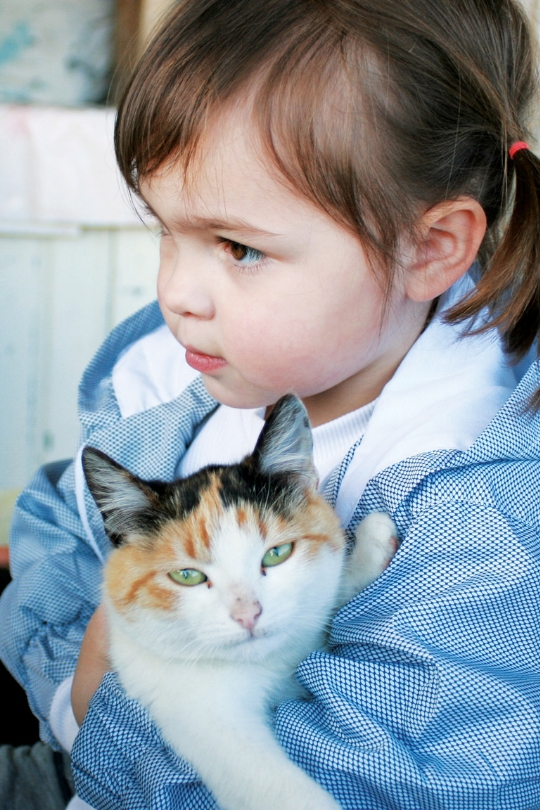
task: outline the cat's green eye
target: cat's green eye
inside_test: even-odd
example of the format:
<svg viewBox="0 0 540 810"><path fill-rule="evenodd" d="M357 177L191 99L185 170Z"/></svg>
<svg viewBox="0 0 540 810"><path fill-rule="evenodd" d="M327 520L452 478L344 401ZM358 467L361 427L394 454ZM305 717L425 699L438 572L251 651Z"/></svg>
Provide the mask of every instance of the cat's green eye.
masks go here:
<svg viewBox="0 0 540 810"><path fill-rule="evenodd" d="M293 543L285 543L268 550L262 559L261 563L264 568L278 565L280 564L289 558L293 550Z"/></svg>
<svg viewBox="0 0 540 810"><path fill-rule="evenodd" d="M194 586L207 581L207 577L201 572L195 569L183 569L169 572L169 577L178 584L190 586Z"/></svg>

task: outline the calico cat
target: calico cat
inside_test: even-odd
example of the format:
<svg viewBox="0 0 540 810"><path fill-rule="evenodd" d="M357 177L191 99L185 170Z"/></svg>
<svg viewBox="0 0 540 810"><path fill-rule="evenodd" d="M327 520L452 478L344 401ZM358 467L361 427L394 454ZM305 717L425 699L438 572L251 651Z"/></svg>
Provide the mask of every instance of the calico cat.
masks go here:
<svg viewBox="0 0 540 810"><path fill-rule="evenodd" d="M290 394L279 401L266 422L253 454L232 466L209 466L184 479L168 483L140 480L99 451L88 447L82 453L85 476L115 548L106 563L103 595L109 616L111 660L128 695L145 706L173 749L192 764L223 810L336 810L340 806L323 788L290 760L271 730L271 711L280 701L302 695L293 673L301 660L324 644L331 615L385 568L396 548L395 526L386 515L371 515L362 524L353 553L346 558L346 541L336 514L317 491L317 476L312 459L312 439L308 416L300 400Z"/></svg>

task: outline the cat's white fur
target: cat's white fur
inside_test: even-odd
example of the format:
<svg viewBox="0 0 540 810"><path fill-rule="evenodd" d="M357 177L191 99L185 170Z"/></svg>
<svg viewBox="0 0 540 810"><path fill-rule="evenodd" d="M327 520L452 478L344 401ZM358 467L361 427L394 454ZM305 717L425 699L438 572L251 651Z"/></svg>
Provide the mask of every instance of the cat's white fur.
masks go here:
<svg viewBox="0 0 540 810"><path fill-rule="evenodd" d="M110 627L111 657L127 694L144 704L174 750L189 761L215 796L222 810L336 810L339 806L327 792L288 758L271 731L270 709L281 701L299 695L293 672L300 661L313 650L324 647L327 623L336 609L383 571L395 550L395 527L387 515L370 515L359 527L357 544L345 566L344 553L326 546L308 565L299 553L260 577L261 540L254 527L240 531L231 514L213 540L212 587L183 588L182 620L153 618L146 612L124 618L107 599ZM230 616L231 604L238 598L260 602L263 610L252 635Z"/></svg>

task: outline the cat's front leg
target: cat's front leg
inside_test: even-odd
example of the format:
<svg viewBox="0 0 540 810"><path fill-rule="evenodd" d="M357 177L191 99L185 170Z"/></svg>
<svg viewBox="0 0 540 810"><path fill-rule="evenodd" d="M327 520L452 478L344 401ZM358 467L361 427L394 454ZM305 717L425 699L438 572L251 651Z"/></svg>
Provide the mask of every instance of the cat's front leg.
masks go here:
<svg viewBox="0 0 540 810"><path fill-rule="evenodd" d="M178 754L189 761L214 796L221 810L339 810L340 806L318 783L292 762L277 741L268 723L262 702L242 679L228 679L226 670L216 682L206 673L200 671L191 684L185 678L181 692L167 696L167 689L161 688L149 708L167 740Z"/></svg>
<svg viewBox="0 0 540 810"><path fill-rule="evenodd" d="M385 570L398 548L399 542L396 526L390 517L384 513L373 512L362 521L355 530L356 540L354 547L345 565L341 595L341 604L344 604L369 585Z"/></svg>
<svg viewBox="0 0 540 810"><path fill-rule="evenodd" d="M244 736L239 729L221 729L214 723L214 737L204 750L199 749L193 739L185 751L177 751L191 762L205 784L214 795L221 810L340 810L340 806L333 797L300 768L292 762L278 744L270 730L254 729Z"/></svg>

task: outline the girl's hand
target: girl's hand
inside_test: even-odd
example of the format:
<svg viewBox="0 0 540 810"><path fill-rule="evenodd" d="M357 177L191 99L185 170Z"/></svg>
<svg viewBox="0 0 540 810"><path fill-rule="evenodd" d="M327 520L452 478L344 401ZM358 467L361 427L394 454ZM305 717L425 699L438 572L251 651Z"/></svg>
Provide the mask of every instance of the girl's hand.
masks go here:
<svg viewBox="0 0 540 810"><path fill-rule="evenodd" d="M108 635L107 620L103 604L101 604L90 619L83 640L74 677L71 694L72 707L78 724L81 725L88 709L89 702L100 684L103 676L110 668L110 663L108 655Z"/></svg>

